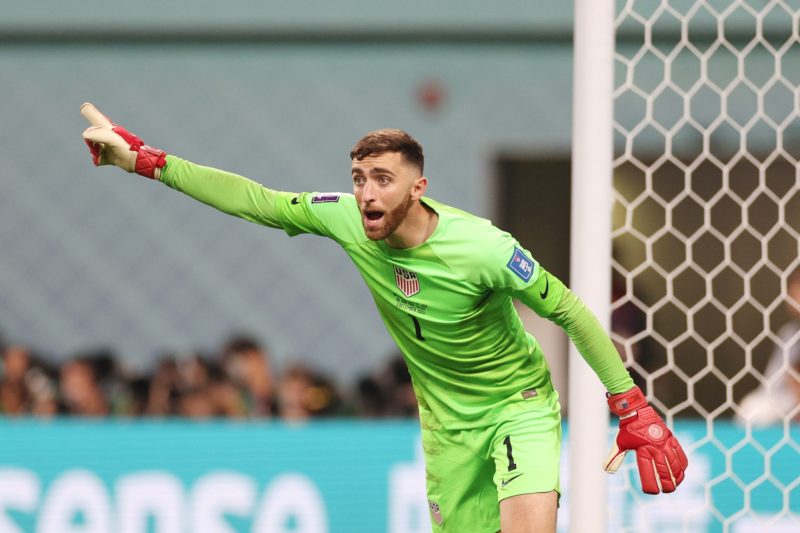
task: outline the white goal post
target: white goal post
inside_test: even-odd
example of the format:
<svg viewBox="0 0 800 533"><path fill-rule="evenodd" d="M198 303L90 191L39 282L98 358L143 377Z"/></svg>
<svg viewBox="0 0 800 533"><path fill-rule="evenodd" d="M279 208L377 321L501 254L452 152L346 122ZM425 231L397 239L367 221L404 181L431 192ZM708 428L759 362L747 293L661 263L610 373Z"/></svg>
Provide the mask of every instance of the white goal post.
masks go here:
<svg viewBox="0 0 800 533"><path fill-rule="evenodd" d="M612 153L612 128L613 36L614 0L575 0L572 159L570 273L571 287L597 316L607 331L610 324L610 271L602 265L608 265L611 257ZM574 345L570 342L568 371L569 417L569 518L570 532L597 531L597 526L607 522L606 474L600 467L606 455L605 442L609 417L602 386L594 373L582 359Z"/></svg>

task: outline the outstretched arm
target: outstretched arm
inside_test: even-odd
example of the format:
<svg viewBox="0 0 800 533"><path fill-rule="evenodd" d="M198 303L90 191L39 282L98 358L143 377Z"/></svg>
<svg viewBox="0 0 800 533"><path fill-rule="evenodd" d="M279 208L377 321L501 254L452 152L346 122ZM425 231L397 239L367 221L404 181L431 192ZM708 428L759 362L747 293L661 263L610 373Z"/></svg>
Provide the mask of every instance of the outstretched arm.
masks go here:
<svg viewBox="0 0 800 533"><path fill-rule="evenodd" d="M167 185L221 211L256 223L275 228L283 228L280 205L297 196L297 194L272 190L244 177L228 172L195 164L177 157L169 155L161 174L160 180Z"/></svg>
<svg viewBox="0 0 800 533"><path fill-rule="evenodd" d="M128 172L133 172L152 179L159 180L167 185L223 212L257 223L276 228L286 226L282 222L281 205L290 201L296 194L271 190L253 181L238 175L213 168L201 166L167 154L163 151L147 145L138 137L111 121L89 102L81 106L81 114L89 121L90 125L83 133L83 138L88 146L95 165L114 165Z"/></svg>

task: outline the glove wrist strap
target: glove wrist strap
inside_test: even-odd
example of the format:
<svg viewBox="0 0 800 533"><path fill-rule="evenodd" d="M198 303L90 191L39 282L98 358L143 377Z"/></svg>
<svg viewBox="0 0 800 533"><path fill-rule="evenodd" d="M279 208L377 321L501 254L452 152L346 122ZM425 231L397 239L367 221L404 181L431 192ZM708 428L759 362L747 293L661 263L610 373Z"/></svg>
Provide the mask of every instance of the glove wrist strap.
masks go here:
<svg viewBox="0 0 800 533"><path fill-rule="evenodd" d="M154 148L148 145L142 145L138 150L134 171L138 174L153 179L160 179L160 174L161 170L166 164L166 153L162 150Z"/></svg>
<svg viewBox="0 0 800 533"><path fill-rule="evenodd" d="M636 386L626 392L613 395L608 395L608 403L610 411L621 418L625 418L635 414L636 410L647 406L648 404L644 395L639 387Z"/></svg>

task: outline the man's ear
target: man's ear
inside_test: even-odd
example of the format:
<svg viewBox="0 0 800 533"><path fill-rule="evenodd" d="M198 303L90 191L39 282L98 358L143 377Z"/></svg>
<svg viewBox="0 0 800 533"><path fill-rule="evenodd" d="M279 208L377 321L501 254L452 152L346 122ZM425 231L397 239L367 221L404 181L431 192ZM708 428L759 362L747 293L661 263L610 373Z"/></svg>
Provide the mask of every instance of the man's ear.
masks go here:
<svg viewBox="0 0 800 533"><path fill-rule="evenodd" d="M415 179L411 192L411 196L413 200L419 200L424 194L427 188L428 182L427 178L424 176Z"/></svg>

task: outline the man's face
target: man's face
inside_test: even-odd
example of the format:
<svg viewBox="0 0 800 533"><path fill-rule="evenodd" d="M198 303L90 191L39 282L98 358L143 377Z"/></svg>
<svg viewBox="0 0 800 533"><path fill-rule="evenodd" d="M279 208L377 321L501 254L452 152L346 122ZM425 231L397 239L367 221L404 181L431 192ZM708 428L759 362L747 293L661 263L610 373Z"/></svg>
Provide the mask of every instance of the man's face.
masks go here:
<svg viewBox="0 0 800 533"><path fill-rule="evenodd" d="M421 194L418 189L419 181L422 178L417 168L404 162L402 154L395 152L387 152L352 161L352 173L354 194L361 212L362 222L366 236L372 240L382 240L394 233L406 217L409 209Z"/></svg>

